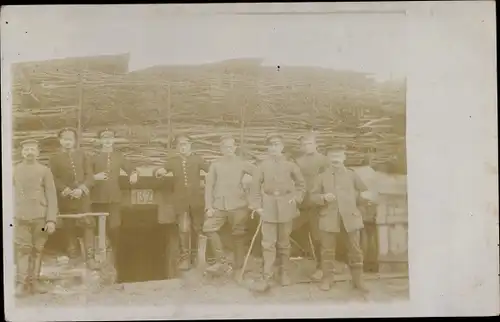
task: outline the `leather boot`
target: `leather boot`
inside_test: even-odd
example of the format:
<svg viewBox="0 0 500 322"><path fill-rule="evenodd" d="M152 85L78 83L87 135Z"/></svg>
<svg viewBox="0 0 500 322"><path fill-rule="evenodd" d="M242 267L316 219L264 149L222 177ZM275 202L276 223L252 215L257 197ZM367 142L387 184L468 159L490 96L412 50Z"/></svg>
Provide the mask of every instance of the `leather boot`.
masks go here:
<svg viewBox="0 0 500 322"><path fill-rule="evenodd" d="M74 237L68 239L67 252L69 258L69 262L70 266L78 266L80 259L78 254L79 248L79 242L78 238Z"/></svg>
<svg viewBox="0 0 500 322"><path fill-rule="evenodd" d="M16 283L15 293L15 297L20 298L24 297L28 295L29 295L29 289L26 283Z"/></svg>
<svg viewBox="0 0 500 322"><path fill-rule="evenodd" d="M245 259L246 254L245 252L244 235L235 235L233 236L234 240L234 259L233 263L234 275L236 279L239 279L241 275Z"/></svg>
<svg viewBox="0 0 500 322"><path fill-rule="evenodd" d="M263 274L261 278L253 283L252 285L251 283L251 290L255 292L261 293L265 293L271 289L271 283L272 277L271 275Z"/></svg>
<svg viewBox="0 0 500 322"><path fill-rule="evenodd" d="M190 237L190 233L188 232L182 232L181 231L179 240L180 248L179 269L182 271L186 271L190 269Z"/></svg>
<svg viewBox="0 0 500 322"><path fill-rule="evenodd" d="M37 294L44 294L49 292L49 287L40 281L40 277L42 264L43 254L41 251L36 251L33 256L32 260L33 264L30 273L30 284L31 292Z"/></svg>
<svg viewBox="0 0 500 322"><path fill-rule="evenodd" d="M292 282L289 275L290 265L290 260L289 251L287 250L281 250L280 259L280 282L281 286L288 286L292 284Z"/></svg>
<svg viewBox="0 0 500 322"><path fill-rule="evenodd" d="M208 267L207 267L206 271L212 274L219 275L224 273L228 270L227 263L225 256L222 242L217 232L213 232L208 234L208 238L213 252L215 254L216 262Z"/></svg>
<svg viewBox="0 0 500 322"><path fill-rule="evenodd" d="M95 259L95 248L94 244L95 242L93 229L91 228L85 228L84 231L83 241L84 245L85 253L85 263L88 269L92 270L96 270L98 269L98 265Z"/></svg>
<svg viewBox="0 0 500 322"><path fill-rule="evenodd" d="M322 261L321 265L322 271L322 277L319 285L319 289L323 291L329 291L334 283L334 261L335 255L333 251L329 250L323 250L322 255Z"/></svg>
<svg viewBox="0 0 500 322"><path fill-rule="evenodd" d="M352 283L354 288L357 290L361 291L363 293L368 293L369 291L366 287L364 282L363 275L363 268L361 267L357 267L355 268L351 268Z"/></svg>

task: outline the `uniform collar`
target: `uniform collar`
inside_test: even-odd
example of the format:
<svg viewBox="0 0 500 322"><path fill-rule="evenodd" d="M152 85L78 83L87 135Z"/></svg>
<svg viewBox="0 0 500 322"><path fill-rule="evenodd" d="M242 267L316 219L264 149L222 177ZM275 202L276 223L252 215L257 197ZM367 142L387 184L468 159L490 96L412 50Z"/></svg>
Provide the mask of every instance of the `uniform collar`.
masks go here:
<svg viewBox="0 0 500 322"><path fill-rule="evenodd" d="M343 165L339 167L335 167L332 165L330 165L330 169L332 173L336 174L337 173L343 173L347 172L347 168Z"/></svg>
<svg viewBox="0 0 500 322"><path fill-rule="evenodd" d="M276 162L281 161L282 161L286 160L285 156L281 154L276 156L274 155L269 155L270 159Z"/></svg>

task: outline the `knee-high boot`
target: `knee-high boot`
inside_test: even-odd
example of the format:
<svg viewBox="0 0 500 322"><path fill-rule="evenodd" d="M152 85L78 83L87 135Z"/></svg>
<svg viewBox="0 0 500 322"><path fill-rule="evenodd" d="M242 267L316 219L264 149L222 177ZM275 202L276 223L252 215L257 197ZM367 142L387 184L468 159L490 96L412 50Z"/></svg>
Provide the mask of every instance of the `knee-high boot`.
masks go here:
<svg viewBox="0 0 500 322"><path fill-rule="evenodd" d="M40 278L43 256L43 250L34 250L31 261L33 262L30 268L30 278L29 276L31 291L34 293L46 293L50 290L45 284L41 283Z"/></svg>
<svg viewBox="0 0 500 322"><path fill-rule="evenodd" d="M189 232L180 232L179 235L180 256L179 261L179 269L185 271L185 270L189 270L190 266L190 237L191 237Z"/></svg>
<svg viewBox="0 0 500 322"><path fill-rule="evenodd" d="M94 270L98 269L97 264L95 260L95 243L94 232L92 228L89 228L85 227L83 233L83 241L85 252L85 262L88 269Z"/></svg>

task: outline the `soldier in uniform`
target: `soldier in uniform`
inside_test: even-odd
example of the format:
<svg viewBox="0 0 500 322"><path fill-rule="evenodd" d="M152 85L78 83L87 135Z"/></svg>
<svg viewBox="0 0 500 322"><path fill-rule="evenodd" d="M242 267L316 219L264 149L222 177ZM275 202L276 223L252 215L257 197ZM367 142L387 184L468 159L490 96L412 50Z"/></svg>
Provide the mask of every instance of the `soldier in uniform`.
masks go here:
<svg viewBox="0 0 500 322"><path fill-rule="evenodd" d="M23 161L15 165L13 175L15 206L14 240L16 253L16 296L25 296L28 292L39 293L45 293L49 290L39 282L39 278L42 261L42 253L49 234L54 233L56 226L56 218L58 209L57 202L57 194L51 170L38 162L39 149L37 140L21 141Z"/></svg>
<svg viewBox="0 0 500 322"><path fill-rule="evenodd" d="M58 132L58 135L61 146L61 151L55 154L50 160L50 167L54 175L54 180L58 194L59 214L75 214L91 212L90 190L94 182L92 168L91 158L82 150L75 148L77 137L77 131L73 128L65 128ZM94 257L94 229L96 225L93 217L83 217L78 219L64 219L63 223L68 250L68 254L72 262L75 263L78 257L78 242L77 237L79 228L83 229L83 242L85 250L84 256L87 267L91 269L97 269Z"/></svg>
<svg viewBox="0 0 500 322"><path fill-rule="evenodd" d="M247 226L248 216L248 207L247 198L242 183L242 179L245 174L252 175L255 168L252 164L243 160L235 154L236 147L234 138L230 136L223 136L221 139L221 151L224 156L211 164L206 178L205 191L205 203L206 217L203 228L203 231L207 236L216 257L216 263L206 269L210 272L219 272L224 271L226 260L224 256L223 246L218 232L227 220L231 225L234 249L234 259L233 266L236 276L239 276L238 272L242 268L245 254L244 241Z"/></svg>
<svg viewBox="0 0 500 322"><path fill-rule="evenodd" d="M329 290L334 282L334 261L337 236L343 231L347 233L348 253L348 259L354 287L363 292L367 292L362 276L363 272L363 254L360 243L360 233L363 227L363 218L357 206L357 199L367 188L361 180L354 172L344 166L345 157L345 146L332 144L327 149L327 156L330 161L331 166L321 174L317 185L311 195L311 199L322 207L319 219L319 223L321 238L322 264L323 275L320 285L321 290Z"/></svg>
<svg viewBox="0 0 500 322"><path fill-rule="evenodd" d="M179 269L184 271L190 269L191 262L195 256L193 256L192 250L197 249L198 236L202 231L204 216L203 193L201 185L202 177L200 173L201 170L208 172L208 165L200 155L194 154L191 150L191 139L187 136L183 135L176 138L178 153L167 161L165 165L154 172L155 177L165 177L169 172L173 174L174 184L174 207L177 217L180 241L180 260ZM195 245L191 245L191 232L195 233Z"/></svg>
<svg viewBox="0 0 500 322"><path fill-rule="evenodd" d="M297 205L302 202L305 191L305 185L303 177L297 165L287 160L282 153L284 147L282 135L274 134L269 134L266 141L268 146L269 156L258 165L253 176L251 206L261 217L262 224L261 228L262 236L263 270L262 280L253 286L256 291L267 291L271 285L271 281L274 271L274 265L277 255L281 266L278 278L282 286L290 285L291 283L288 273L290 252L290 235L292 231L293 219L297 217Z"/></svg>
<svg viewBox="0 0 500 322"><path fill-rule="evenodd" d="M329 161L325 156L317 151L317 146L315 134L310 133L299 138L303 153L297 160L297 163L304 177L306 185L306 194L304 200L300 206L300 210L301 216L293 223L300 226L304 221L308 223L308 229L313 245L316 258L316 270L311 279L318 281L322 278L321 262L320 236L319 229L319 206L311 201L310 194L317 180L320 173L329 166Z"/></svg>
<svg viewBox="0 0 500 322"><path fill-rule="evenodd" d="M94 185L91 191L92 209L95 212L105 212L109 213L106 227L108 238L111 244L112 252L115 257L115 263L119 245L120 235L119 237L121 222L121 190L119 185L120 171L125 171L129 177L130 184L135 184L138 179L138 173L136 170L124 156L121 152L114 150L115 132L109 129L105 129L97 133L101 144L101 150L92 159L92 165L94 176Z"/></svg>

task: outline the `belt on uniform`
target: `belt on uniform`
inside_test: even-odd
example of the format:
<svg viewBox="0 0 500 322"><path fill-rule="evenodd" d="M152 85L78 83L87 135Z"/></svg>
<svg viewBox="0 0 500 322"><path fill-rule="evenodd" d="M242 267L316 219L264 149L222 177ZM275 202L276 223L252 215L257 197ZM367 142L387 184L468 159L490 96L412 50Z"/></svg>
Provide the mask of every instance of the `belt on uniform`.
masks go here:
<svg viewBox="0 0 500 322"><path fill-rule="evenodd" d="M264 194L275 196L280 196L287 195L293 192L289 190L267 190L263 192L266 193Z"/></svg>

